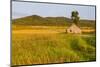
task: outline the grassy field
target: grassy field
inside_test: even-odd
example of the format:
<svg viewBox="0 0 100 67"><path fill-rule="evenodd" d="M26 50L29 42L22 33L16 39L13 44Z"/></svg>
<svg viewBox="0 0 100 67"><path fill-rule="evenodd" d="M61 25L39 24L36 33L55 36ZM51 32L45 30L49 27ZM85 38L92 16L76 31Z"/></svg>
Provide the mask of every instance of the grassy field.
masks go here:
<svg viewBox="0 0 100 67"><path fill-rule="evenodd" d="M95 38L95 34L69 34L65 33L65 30L68 28L65 26L25 26L27 27L23 26L14 26L13 24L12 29L12 65L21 65L34 64L38 64L55 63L71 62L86 61L94 61L96 60L95 49L96 51L95 41L96 43ZM91 30L90 28L88 31ZM84 30L84 28L81 29Z"/></svg>

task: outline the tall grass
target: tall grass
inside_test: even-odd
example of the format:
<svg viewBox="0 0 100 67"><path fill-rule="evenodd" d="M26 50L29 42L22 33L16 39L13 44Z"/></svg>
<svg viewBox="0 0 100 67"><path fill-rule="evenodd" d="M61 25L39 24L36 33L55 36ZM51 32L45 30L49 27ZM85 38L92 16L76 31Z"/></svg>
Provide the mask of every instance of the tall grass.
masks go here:
<svg viewBox="0 0 100 67"><path fill-rule="evenodd" d="M90 44L88 43L83 39L79 36L77 35L73 35L61 33L57 34L30 34L31 35L25 34L17 34L13 33L12 36L12 65L19 65L34 64L38 64L55 63L71 62L84 61L88 61L92 60L91 61L95 60L95 47L87 44Z"/></svg>
<svg viewBox="0 0 100 67"><path fill-rule="evenodd" d="M69 45L71 45L73 50L75 50L78 54L82 56L85 61L94 61L96 59L95 52L95 47L91 46L87 41L85 41L81 38L74 38L73 40L72 38L71 44ZM90 37L90 39L91 39L91 38ZM94 45L95 45L95 44L94 43Z"/></svg>

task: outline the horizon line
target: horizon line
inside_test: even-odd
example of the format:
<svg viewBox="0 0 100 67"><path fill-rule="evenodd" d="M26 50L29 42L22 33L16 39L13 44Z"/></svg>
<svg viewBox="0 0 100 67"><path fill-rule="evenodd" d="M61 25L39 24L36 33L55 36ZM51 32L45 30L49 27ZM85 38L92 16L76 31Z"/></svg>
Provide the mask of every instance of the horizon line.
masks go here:
<svg viewBox="0 0 100 67"><path fill-rule="evenodd" d="M43 18L52 17L53 18L62 17L66 18L71 19L71 18L64 16L42 16L34 14L33 15L23 16L23 17L11 18L13 20L19 19L31 16L36 16L34 15L42 17ZM82 19L82 18L79 20L90 20L95 21L97 19Z"/></svg>

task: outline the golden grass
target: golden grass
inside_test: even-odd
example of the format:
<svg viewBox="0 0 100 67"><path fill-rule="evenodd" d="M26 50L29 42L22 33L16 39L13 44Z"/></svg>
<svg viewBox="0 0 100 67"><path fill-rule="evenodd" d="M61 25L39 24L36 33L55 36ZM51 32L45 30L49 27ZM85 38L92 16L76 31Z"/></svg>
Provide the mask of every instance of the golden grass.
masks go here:
<svg viewBox="0 0 100 67"><path fill-rule="evenodd" d="M38 64L55 63L71 62L84 61L91 61L95 60L95 47L94 47L90 45L84 40L83 40L81 36L77 35L68 34L64 33L64 32L66 28L67 27L46 27L48 26L44 27L39 26L33 27L33 26L29 28L30 27L28 27L24 29L20 27L19 29L15 29L15 27L12 31L12 65L21 65L34 64Z"/></svg>
<svg viewBox="0 0 100 67"><path fill-rule="evenodd" d="M13 26L13 31L11 32L18 34L50 34L59 33L63 33L67 31L64 31L68 28L67 27L57 26L21 26L23 27L19 26L17 29L17 26ZM95 32L95 29L86 27L80 28L83 30L81 31L87 33L91 32Z"/></svg>

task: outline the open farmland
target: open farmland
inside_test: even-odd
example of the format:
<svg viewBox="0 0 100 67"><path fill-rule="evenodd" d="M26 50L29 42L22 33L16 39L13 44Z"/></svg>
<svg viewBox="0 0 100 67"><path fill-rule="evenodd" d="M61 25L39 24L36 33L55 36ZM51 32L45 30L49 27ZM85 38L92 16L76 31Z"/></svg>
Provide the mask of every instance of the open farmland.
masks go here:
<svg viewBox="0 0 100 67"><path fill-rule="evenodd" d="M94 61L96 60L95 49L96 51L95 41L96 43L95 38L95 29L91 28L80 28L84 31L85 29L85 34L69 34L65 33L65 31L67 28L67 26L32 26L26 25L28 26L21 25L17 26L19 25L12 25L12 65L19 65L34 64L38 64L55 63L71 62L88 61ZM92 33L86 33L86 31L91 32L92 29Z"/></svg>
<svg viewBox="0 0 100 67"><path fill-rule="evenodd" d="M48 64L57 64L66 63L91 62L95 62L96 60L96 6L94 5L81 5L58 3L49 3L35 2L29 1L31 2L26 1L22 2L18 1L11 1L11 31L11 37L12 41L11 46L11 65L12 67L27 66L39 65Z"/></svg>

